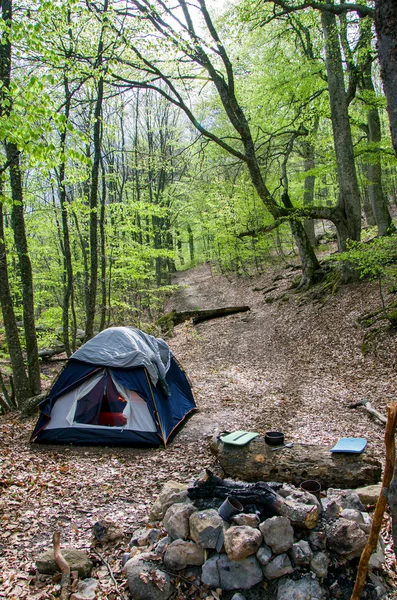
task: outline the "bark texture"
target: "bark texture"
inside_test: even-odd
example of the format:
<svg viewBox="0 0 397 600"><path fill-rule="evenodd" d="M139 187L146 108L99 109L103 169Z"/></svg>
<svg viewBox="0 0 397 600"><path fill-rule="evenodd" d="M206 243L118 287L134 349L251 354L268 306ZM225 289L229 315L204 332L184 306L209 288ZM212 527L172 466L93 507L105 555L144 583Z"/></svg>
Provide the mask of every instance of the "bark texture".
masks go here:
<svg viewBox="0 0 397 600"><path fill-rule="evenodd" d="M270 481L289 482L299 486L304 480L314 479L320 482L323 488L336 487L344 489L377 483L381 477L381 463L373 457L369 449L360 454L332 454L329 447L316 445L296 444L291 448L280 449L274 452L265 442L263 438L258 437L245 446L240 447L224 444L217 440L212 443L211 450L217 456L221 467L228 476L246 481Z"/></svg>

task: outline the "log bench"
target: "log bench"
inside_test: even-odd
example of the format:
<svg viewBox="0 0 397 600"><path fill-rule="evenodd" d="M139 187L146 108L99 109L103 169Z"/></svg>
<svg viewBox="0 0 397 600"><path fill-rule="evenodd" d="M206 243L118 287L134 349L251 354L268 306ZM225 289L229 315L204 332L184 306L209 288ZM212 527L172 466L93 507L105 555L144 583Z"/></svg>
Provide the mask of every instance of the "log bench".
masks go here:
<svg viewBox="0 0 397 600"><path fill-rule="evenodd" d="M305 480L313 479L319 481L324 489L331 487L345 489L374 484L380 481L382 468L381 463L374 456L369 444L362 454L346 453L330 453L331 446L325 446L294 443L293 447L272 451L272 446L267 445L262 437L257 437L245 446L235 446L223 443L215 437L211 444L211 451L217 458L226 476L250 482L265 481L287 482L298 486Z"/></svg>

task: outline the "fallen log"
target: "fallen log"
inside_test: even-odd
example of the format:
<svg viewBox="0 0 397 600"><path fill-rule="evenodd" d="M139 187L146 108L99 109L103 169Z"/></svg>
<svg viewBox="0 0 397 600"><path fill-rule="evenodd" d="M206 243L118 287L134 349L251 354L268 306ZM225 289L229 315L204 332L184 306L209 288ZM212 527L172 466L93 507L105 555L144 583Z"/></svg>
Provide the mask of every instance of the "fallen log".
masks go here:
<svg viewBox="0 0 397 600"><path fill-rule="evenodd" d="M374 484L380 481L382 468L380 462L376 459L368 446L365 451L360 454L346 453L331 453L329 446L312 445L295 443L292 448L284 448L275 452L265 442L264 438L259 436L244 446L233 446L229 444L224 444L216 438L211 445L211 450L218 459L220 465L227 476L250 482L266 481L288 482L299 486L304 480L313 479L319 481L324 489L331 487L345 489Z"/></svg>
<svg viewBox="0 0 397 600"><path fill-rule="evenodd" d="M250 307L246 306L233 306L231 307L226 307L211 309L205 309L201 310L199 309L187 311L172 311L164 315L157 320L156 323L161 329L169 329L188 320L192 319L194 324L204 321L222 317L242 312L246 312L250 310Z"/></svg>

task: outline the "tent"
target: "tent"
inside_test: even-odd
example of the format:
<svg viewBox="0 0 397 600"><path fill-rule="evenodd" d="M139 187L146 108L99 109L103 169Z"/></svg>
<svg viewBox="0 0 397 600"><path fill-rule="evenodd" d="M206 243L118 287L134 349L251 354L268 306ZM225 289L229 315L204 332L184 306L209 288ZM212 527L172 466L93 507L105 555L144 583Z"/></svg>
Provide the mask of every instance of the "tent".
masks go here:
<svg viewBox="0 0 397 600"><path fill-rule="evenodd" d="M167 344L162 340L130 327L113 327L103 331L79 348L71 357L47 396L39 405L40 414L31 437L31 442L145 446L159 446L162 442L165 446L171 434L196 406L187 377L173 356Z"/></svg>

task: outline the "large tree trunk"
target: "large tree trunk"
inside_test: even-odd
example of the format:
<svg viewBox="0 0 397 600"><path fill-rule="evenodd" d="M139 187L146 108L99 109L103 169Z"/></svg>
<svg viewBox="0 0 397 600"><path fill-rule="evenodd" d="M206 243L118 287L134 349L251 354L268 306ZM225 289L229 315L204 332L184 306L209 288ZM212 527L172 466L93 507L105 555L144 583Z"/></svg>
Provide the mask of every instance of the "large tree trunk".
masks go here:
<svg viewBox="0 0 397 600"><path fill-rule="evenodd" d="M326 52L326 63L331 112L331 117L335 150L340 194L338 204L340 218L336 224L338 233L338 243L340 251L345 251L347 239L359 240L361 231L361 213L360 198L355 166L352 140L345 87L341 53L335 15L327 11L322 11L321 16Z"/></svg>
<svg viewBox="0 0 397 600"><path fill-rule="evenodd" d="M308 172L315 168L315 161L314 148L312 143L305 140L302 144L304 163L304 171ZM315 175L306 175L304 182L304 193L303 202L304 206L309 206L313 204L314 199L315 179ZM312 247L316 247L315 224L314 219L307 219L304 223L304 228ZM315 128L317 131L317 126Z"/></svg>
<svg viewBox="0 0 397 600"><path fill-rule="evenodd" d="M378 236L385 236L389 231L393 224L385 198L382 185L382 174L381 163L379 153L376 153L370 162L368 162L368 195L378 228ZM381 143L381 128L378 108L374 106L367 111L368 137L368 143L375 145ZM371 71L371 63L369 63L364 74L362 88L375 94Z"/></svg>
<svg viewBox="0 0 397 600"><path fill-rule="evenodd" d="M29 383L26 374L22 351L20 343L9 283L5 241L3 210L3 205L0 200L0 300L0 304L2 312L6 338L12 367L16 400L18 406L21 406L26 399L30 397ZM0 195L2 190L0 188Z"/></svg>
<svg viewBox="0 0 397 600"><path fill-rule="evenodd" d="M387 101L387 108L389 117L393 147L397 157L397 13L395 0L375 0L375 24L378 41L378 53L384 89Z"/></svg>

